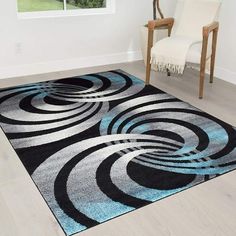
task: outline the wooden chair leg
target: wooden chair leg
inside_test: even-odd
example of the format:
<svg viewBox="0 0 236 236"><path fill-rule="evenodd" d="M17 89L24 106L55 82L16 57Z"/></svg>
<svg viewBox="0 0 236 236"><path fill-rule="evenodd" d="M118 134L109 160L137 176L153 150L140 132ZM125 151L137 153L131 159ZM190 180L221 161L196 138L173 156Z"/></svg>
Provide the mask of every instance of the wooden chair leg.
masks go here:
<svg viewBox="0 0 236 236"><path fill-rule="evenodd" d="M149 27L148 30L148 38L147 53L146 71L146 82L145 82L147 86L150 82L150 78L151 66L151 49L153 45L153 35L154 31L153 29L155 28L147 26Z"/></svg>
<svg viewBox="0 0 236 236"><path fill-rule="evenodd" d="M200 78L199 89L199 99L202 99L203 97L204 84L205 74L205 70L203 73L201 70L200 74Z"/></svg>
<svg viewBox="0 0 236 236"><path fill-rule="evenodd" d="M202 99L203 97L204 83L205 75L206 61L207 51L208 37L203 37L202 50L201 58L200 73L199 90L199 99Z"/></svg>
<svg viewBox="0 0 236 236"><path fill-rule="evenodd" d="M151 67L151 63L149 62L147 62L146 69L146 82L145 80L146 85L149 85L150 81L150 77Z"/></svg>
<svg viewBox="0 0 236 236"><path fill-rule="evenodd" d="M208 82L213 83L214 78L214 74L215 60L215 56L214 58L212 54L211 58L210 73L210 81Z"/></svg>
<svg viewBox="0 0 236 236"><path fill-rule="evenodd" d="M211 64L210 69L210 83L213 83L214 75L215 63L216 49L217 41L218 31L218 27L217 29L213 31L212 46Z"/></svg>

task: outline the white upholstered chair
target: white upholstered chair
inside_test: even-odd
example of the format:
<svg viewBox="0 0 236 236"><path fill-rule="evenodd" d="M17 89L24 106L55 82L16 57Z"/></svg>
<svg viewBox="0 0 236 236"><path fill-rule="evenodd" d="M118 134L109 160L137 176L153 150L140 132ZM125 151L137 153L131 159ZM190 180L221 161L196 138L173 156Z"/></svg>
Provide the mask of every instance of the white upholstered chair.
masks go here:
<svg viewBox="0 0 236 236"><path fill-rule="evenodd" d="M196 33L202 38L201 42L194 44L189 48L186 59L186 64L199 64L200 66L199 96L199 98L203 98L204 78L205 78L206 62L210 59L210 83L213 82L215 62L216 48L218 31L219 27L218 18L221 0L194 0L197 1L201 1L205 4L213 1L219 4L218 10L216 12L212 11L213 12L209 13L213 15L209 18L209 14L206 18L211 19L213 20L210 22L204 22L200 29L198 25L191 25L185 24L185 27L192 27L196 28ZM147 56L146 79L146 84L149 84L150 80L151 60L151 50L153 46L153 32L155 28L168 27L168 36L170 37L175 34L176 29L179 29L181 26L183 19L180 18L183 13L184 7L185 2L190 0L177 0L177 5L175 14L174 18L167 18L149 21L148 24L148 39ZM201 18L201 13L196 10L193 15L188 16L192 18L190 22L196 21L197 23L198 18L198 14ZM208 7L212 4L208 4L207 7ZM184 33L184 29L181 29Z"/></svg>

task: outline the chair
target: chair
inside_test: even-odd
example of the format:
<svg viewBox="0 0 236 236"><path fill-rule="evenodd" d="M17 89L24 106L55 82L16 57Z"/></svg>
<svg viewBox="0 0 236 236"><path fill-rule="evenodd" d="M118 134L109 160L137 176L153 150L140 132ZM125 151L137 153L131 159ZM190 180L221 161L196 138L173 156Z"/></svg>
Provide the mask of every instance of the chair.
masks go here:
<svg viewBox="0 0 236 236"><path fill-rule="evenodd" d="M219 3L219 7L217 12L215 12L213 18L212 16L213 22L205 22L201 27L198 33L201 34L198 36L202 37L202 41L196 44L194 44L189 48L186 59L186 64L200 64L200 69L199 92L199 98L202 99L203 97L204 81L205 77L206 63L210 59L210 83L213 83L215 62L216 51L218 30L219 28L219 22L216 21L218 17L221 1L219 0L194 0L197 1L203 1L203 5L207 2L211 2L213 1ZM153 32L155 28L168 27L168 37L172 37L173 34L175 34L177 28L181 26L181 15L183 11L185 2L190 0L178 0L175 14L175 18L167 18L155 20L148 21L148 40L147 55L146 78L146 84L148 85L150 81L151 61L151 50L153 46ZM195 12L194 17L195 17L199 14Z"/></svg>

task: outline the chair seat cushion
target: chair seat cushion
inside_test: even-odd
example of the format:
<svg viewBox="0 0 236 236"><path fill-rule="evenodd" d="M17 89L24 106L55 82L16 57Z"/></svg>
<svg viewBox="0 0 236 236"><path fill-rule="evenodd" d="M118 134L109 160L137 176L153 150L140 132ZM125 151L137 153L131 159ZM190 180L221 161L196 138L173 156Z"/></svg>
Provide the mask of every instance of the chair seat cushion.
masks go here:
<svg viewBox="0 0 236 236"><path fill-rule="evenodd" d="M186 62L187 62L195 64L200 64L201 57L202 43L196 43L192 45L189 50L187 54ZM207 59L209 59L211 55L211 47L208 47L207 54Z"/></svg>

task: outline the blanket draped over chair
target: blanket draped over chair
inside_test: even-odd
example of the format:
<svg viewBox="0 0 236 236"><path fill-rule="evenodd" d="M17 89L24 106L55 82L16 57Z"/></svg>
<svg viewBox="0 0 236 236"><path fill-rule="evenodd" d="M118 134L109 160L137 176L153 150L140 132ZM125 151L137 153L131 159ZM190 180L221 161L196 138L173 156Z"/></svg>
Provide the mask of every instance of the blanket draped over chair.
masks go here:
<svg viewBox="0 0 236 236"><path fill-rule="evenodd" d="M153 47L151 51L151 63L156 64L159 71L164 71L168 70L173 73L183 74L186 63L186 59L189 48L194 44L202 41L202 27L206 22L210 22L214 21L220 6L216 1L194 0L187 0L184 2L184 6L182 14L179 20L175 25L171 37L162 39L156 43Z"/></svg>

